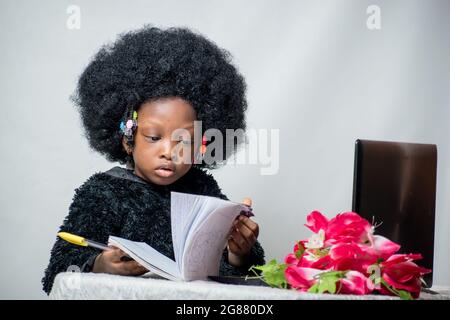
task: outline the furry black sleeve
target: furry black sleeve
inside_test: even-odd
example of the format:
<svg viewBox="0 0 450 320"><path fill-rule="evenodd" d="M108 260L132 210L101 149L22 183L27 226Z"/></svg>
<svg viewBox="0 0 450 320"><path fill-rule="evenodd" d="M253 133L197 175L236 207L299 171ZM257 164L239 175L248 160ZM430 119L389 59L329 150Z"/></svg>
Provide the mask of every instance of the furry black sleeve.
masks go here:
<svg viewBox="0 0 450 320"><path fill-rule="evenodd" d="M75 195L69 209L69 213L59 230L82 236L99 242L106 243L110 234L114 234L120 223L120 217L115 209L117 202L111 201L113 194L105 181L99 180L92 176L86 183L75 191ZM54 279L58 273L67 271L69 269L72 271L81 271L86 262L90 260L100 252L96 249L76 246L61 239L57 239L51 251L50 260L44 276L42 280L43 290L48 294L50 293Z"/></svg>

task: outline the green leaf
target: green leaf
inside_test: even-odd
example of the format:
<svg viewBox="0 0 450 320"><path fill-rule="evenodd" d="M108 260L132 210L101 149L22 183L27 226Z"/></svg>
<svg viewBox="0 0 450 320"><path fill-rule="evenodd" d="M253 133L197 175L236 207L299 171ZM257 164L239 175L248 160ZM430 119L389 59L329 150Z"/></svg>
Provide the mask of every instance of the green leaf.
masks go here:
<svg viewBox="0 0 450 320"><path fill-rule="evenodd" d="M273 287L283 288L287 288L287 284L285 276L285 271L288 265L284 264L280 264L274 259L264 265L258 266L252 266L249 270L257 274L256 270L257 271L261 271L262 275L261 274L261 279L269 285Z"/></svg>
<svg viewBox="0 0 450 320"><path fill-rule="evenodd" d="M397 290L398 294L399 297L404 300L413 300L413 298L410 292L403 290Z"/></svg>
<svg viewBox="0 0 450 320"><path fill-rule="evenodd" d="M299 242L298 243L298 249L295 253L295 255L297 259L300 259L304 253L305 249L303 245Z"/></svg>
<svg viewBox="0 0 450 320"><path fill-rule="evenodd" d="M319 289L318 290L319 286L317 282L316 284L315 284L308 289L308 292L311 293L318 293Z"/></svg>
<svg viewBox="0 0 450 320"><path fill-rule="evenodd" d="M408 300L413 300L413 298L410 292L403 290L397 289L391 286L382 278L381 277L381 282L389 291L395 295L399 296L401 299Z"/></svg>
<svg viewBox="0 0 450 320"><path fill-rule="evenodd" d="M309 288L308 292L313 293L320 293L320 294L328 292L328 293L335 294L339 280L345 277L345 271L330 271L321 273L316 276L317 282Z"/></svg>
<svg viewBox="0 0 450 320"><path fill-rule="evenodd" d="M327 256L329 254L330 248L325 248L321 249L314 249L309 251L309 253L311 253L317 258L321 258Z"/></svg>
<svg viewBox="0 0 450 320"><path fill-rule="evenodd" d="M329 278L324 284L324 289L328 292L332 294L334 294L336 291L336 284L339 279L331 278Z"/></svg>

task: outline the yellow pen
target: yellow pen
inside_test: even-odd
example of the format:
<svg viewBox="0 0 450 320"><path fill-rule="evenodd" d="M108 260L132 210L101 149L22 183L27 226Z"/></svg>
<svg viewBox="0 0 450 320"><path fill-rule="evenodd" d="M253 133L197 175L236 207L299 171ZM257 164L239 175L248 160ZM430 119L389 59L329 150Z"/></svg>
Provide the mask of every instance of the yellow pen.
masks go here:
<svg viewBox="0 0 450 320"><path fill-rule="evenodd" d="M59 232L57 235L62 239L68 242L76 245L88 247L92 247L103 250L110 250L113 248L104 244L91 240L86 239L86 238L69 233L65 232ZM123 256L119 259L122 261L133 261L132 257L127 256Z"/></svg>
<svg viewBox="0 0 450 320"><path fill-rule="evenodd" d="M59 232L57 235L64 240L70 243L82 246L88 246L103 250L109 250L112 248L105 245L95 241L86 239L80 236L65 232Z"/></svg>

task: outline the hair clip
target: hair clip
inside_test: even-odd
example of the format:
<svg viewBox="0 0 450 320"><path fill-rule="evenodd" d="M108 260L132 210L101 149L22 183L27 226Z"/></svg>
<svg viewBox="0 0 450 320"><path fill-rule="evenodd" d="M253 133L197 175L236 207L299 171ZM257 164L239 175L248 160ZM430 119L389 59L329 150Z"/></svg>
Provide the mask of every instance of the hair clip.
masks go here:
<svg viewBox="0 0 450 320"><path fill-rule="evenodd" d="M119 126L120 130L120 131L127 139L129 141L133 140L133 134L137 127L137 113L138 112L134 111L132 113L132 117L127 119L126 121L121 121Z"/></svg>

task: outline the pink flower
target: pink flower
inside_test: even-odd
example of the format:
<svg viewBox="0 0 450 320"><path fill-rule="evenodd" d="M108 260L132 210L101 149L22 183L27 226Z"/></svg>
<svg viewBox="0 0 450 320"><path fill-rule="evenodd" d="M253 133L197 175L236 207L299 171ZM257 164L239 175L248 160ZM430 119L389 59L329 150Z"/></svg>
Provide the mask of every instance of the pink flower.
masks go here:
<svg viewBox="0 0 450 320"><path fill-rule="evenodd" d="M309 253L305 253L302 257L298 264L299 267L311 268L316 269L326 270L332 267L332 261L331 256L327 255L320 257L315 256Z"/></svg>
<svg viewBox="0 0 450 320"><path fill-rule="evenodd" d="M363 251L357 244L353 243L341 243L331 246L330 251L330 255L333 260L354 259L358 259L363 256L364 252Z"/></svg>
<svg viewBox="0 0 450 320"><path fill-rule="evenodd" d="M288 265L297 265L299 263L299 259L296 257L295 253L291 253L285 256L284 263Z"/></svg>
<svg viewBox="0 0 450 320"><path fill-rule="evenodd" d="M367 269L370 265L374 264L377 260L377 256L373 255L366 251L364 246L359 244L353 243L338 243L340 244L333 245L330 250L330 256L332 260L333 270L354 270L363 273L367 273Z"/></svg>
<svg viewBox="0 0 450 320"><path fill-rule="evenodd" d="M432 271L422 267L420 267L411 260L421 259L422 258L420 254L394 254L384 262L380 263L381 273L381 277L385 280L387 284L398 290L405 290L411 293L414 298L418 298L420 293L421 285L420 277ZM393 294L382 285L380 292L384 294Z"/></svg>
<svg viewBox="0 0 450 320"><path fill-rule="evenodd" d="M350 242L354 242L361 243L367 241L372 231L372 227L370 223L366 220L361 217L357 214L353 212L346 212L337 215L337 216L329 221L327 230L326 231L326 239L332 239L336 241Z"/></svg>
<svg viewBox="0 0 450 320"><path fill-rule="evenodd" d="M361 295L368 294L372 292L374 288L374 286L371 280L361 273L357 271L350 271L345 274L345 278L340 280L340 286L339 293L346 294L352 294Z"/></svg>
<svg viewBox="0 0 450 320"><path fill-rule="evenodd" d="M322 270L293 266L288 266L285 271L285 276L286 280L291 287L300 291L306 291L317 281L314 277L324 271Z"/></svg>
<svg viewBox="0 0 450 320"><path fill-rule="evenodd" d="M299 241L294 245L293 252L287 255L285 258L284 262L289 265L298 265L301 259L303 253L305 249L304 245L306 241L302 240L303 241Z"/></svg>
<svg viewBox="0 0 450 320"><path fill-rule="evenodd" d="M324 230L325 234L325 246L340 242L344 242L348 243L353 242L364 242L368 240L372 231L372 227L369 222L353 212L347 212L339 214L333 219L329 220L318 211L312 211L307 217L307 222L305 226L315 233L319 233L320 230Z"/></svg>
<svg viewBox="0 0 450 320"><path fill-rule="evenodd" d="M381 263L381 267L389 267L391 266L399 263L422 259L422 255L420 254L395 254L391 256L387 259L387 260Z"/></svg>
<svg viewBox="0 0 450 320"><path fill-rule="evenodd" d="M294 247L294 252L289 254L285 256L284 263L288 265L292 265L300 267L318 269L327 270L325 269L331 268L331 264L332 260L328 254L321 254L319 250L311 249L305 250L304 245L305 241L299 241ZM298 254L303 251L303 254Z"/></svg>
<svg viewBox="0 0 450 320"><path fill-rule="evenodd" d="M353 212L344 212L329 220L318 211L313 211L307 217L306 227L315 233L311 237L305 240L298 241L295 245L292 252L285 257L284 261L287 266L285 272L285 278L290 287L302 291L307 291L314 285L313 292L324 292L331 281L336 281L337 292L348 294L368 294L376 290L383 294L395 294L403 296L399 290L404 290L410 293L413 298L417 298L420 292L422 276L432 271L415 265L414 260L421 259L421 254L395 254L400 249L400 245L382 236L372 234L374 229L369 222ZM371 279L375 275L374 281L377 285L377 289Z"/></svg>
<svg viewBox="0 0 450 320"><path fill-rule="evenodd" d="M382 236L376 235L370 235L369 237L370 245L366 249L367 252L373 255L375 255L379 257L384 260L385 260L395 253L400 249L400 245L397 244L386 238Z"/></svg>
<svg viewBox="0 0 450 320"><path fill-rule="evenodd" d="M312 211L307 217L307 223L304 225L307 227L312 231L317 234L320 230L326 230L328 226L328 219L324 216L318 211Z"/></svg>

